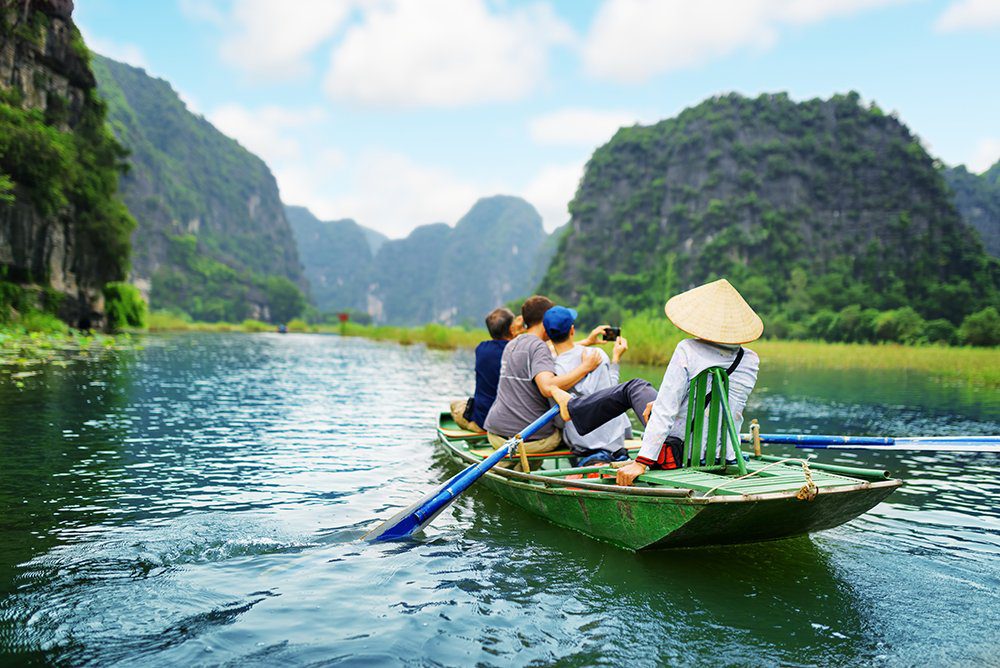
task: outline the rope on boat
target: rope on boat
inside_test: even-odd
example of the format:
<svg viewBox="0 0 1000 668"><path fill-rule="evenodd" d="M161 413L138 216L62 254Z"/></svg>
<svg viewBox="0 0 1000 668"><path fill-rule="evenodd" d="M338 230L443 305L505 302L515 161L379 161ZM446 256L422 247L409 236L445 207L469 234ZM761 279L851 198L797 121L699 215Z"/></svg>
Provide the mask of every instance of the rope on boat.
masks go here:
<svg viewBox="0 0 1000 668"><path fill-rule="evenodd" d="M796 495L796 499L811 501L815 499L818 492L818 488L813 481L810 467L807 460L800 458L785 458L774 462L745 475L729 479L717 486L705 492L704 496L709 496L718 490L724 488L731 483L749 478L763 472L772 467L789 462L797 462L802 465L803 473L805 480L805 485L800 489Z"/></svg>

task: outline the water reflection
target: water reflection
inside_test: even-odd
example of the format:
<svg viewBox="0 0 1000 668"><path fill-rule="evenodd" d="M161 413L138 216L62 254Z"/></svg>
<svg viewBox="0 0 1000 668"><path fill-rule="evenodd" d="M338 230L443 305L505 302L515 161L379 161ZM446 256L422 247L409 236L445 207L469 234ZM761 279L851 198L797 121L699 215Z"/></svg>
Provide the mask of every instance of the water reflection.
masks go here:
<svg viewBox="0 0 1000 668"><path fill-rule="evenodd" d="M0 659L78 664L313 663L566 664L681 664L831 665L855 663L983 662L991 633L986 624L1000 608L1000 509L995 456L822 452L825 459L891 468L908 481L902 490L856 522L813 537L752 546L636 555L607 546L524 513L481 489L463 496L418 542L372 545L356 542L372 522L413 501L454 470L430 446L431 425L445 400L470 391L472 355L306 335L151 337L145 350L131 358L47 372L21 390L0 383L0 498L3 504L0 551ZM943 393L940 406L930 405L922 379L879 395L878 379L797 377L764 376L754 413L781 430L876 433L936 425L940 428L1000 432L996 398L968 402L962 393ZM860 384L867 392L852 399L847 389Z"/></svg>

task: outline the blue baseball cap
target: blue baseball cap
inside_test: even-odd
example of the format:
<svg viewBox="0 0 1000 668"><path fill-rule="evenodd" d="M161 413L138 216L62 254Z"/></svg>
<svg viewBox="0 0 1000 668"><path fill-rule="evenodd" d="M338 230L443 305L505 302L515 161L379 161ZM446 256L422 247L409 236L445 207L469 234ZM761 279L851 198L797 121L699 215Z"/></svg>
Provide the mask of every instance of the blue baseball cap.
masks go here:
<svg viewBox="0 0 1000 668"><path fill-rule="evenodd" d="M555 306L546 311L543 317L543 325L546 332L550 338L562 338L568 335L571 327L573 326L578 315L576 310L562 306Z"/></svg>

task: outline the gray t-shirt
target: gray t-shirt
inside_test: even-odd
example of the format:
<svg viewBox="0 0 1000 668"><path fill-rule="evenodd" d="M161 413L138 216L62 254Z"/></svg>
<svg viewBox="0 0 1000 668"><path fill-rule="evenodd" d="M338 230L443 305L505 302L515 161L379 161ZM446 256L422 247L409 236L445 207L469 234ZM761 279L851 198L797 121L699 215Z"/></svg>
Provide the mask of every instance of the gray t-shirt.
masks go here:
<svg viewBox="0 0 1000 668"><path fill-rule="evenodd" d="M500 374L496 398L485 420L484 428L489 432L508 438L516 434L546 412L550 406L548 399L542 396L533 378L545 371L555 373L554 357L547 345L535 334L522 334L511 341L505 348L501 359ZM539 440L551 435L556 430L551 421L536 432L531 440Z"/></svg>

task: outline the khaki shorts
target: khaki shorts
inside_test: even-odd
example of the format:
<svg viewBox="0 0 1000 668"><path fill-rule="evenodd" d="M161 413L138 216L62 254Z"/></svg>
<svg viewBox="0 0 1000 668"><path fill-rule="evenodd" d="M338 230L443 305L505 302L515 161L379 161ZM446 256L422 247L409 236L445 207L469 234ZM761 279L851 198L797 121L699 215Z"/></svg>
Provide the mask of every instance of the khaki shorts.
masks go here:
<svg viewBox="0 0 1000 668"><path fill-rule="evenodd" d="M542 439L523 442L524 449L527 454L534 454L548 452L559 449L561 442L561 431L557 429L549 436ZM509 438L492 433L488 433L488 440L491 446L495 450L499 449L504 446ZM497 465L506 468L512 468L519 471L521 470L520 463L515 454L515 461L507 460L502 461ZM528 462L532 470L539 468L542 461Z"/></svg>
<svg viewBox="0 0 1000 668"><path fill-rule="evenodd" d="M450 408L451 414L457 426L468 431L480 432L484 431L481 427L474 422L465 419L464 415L469 399L451 401Z"/></svg>

